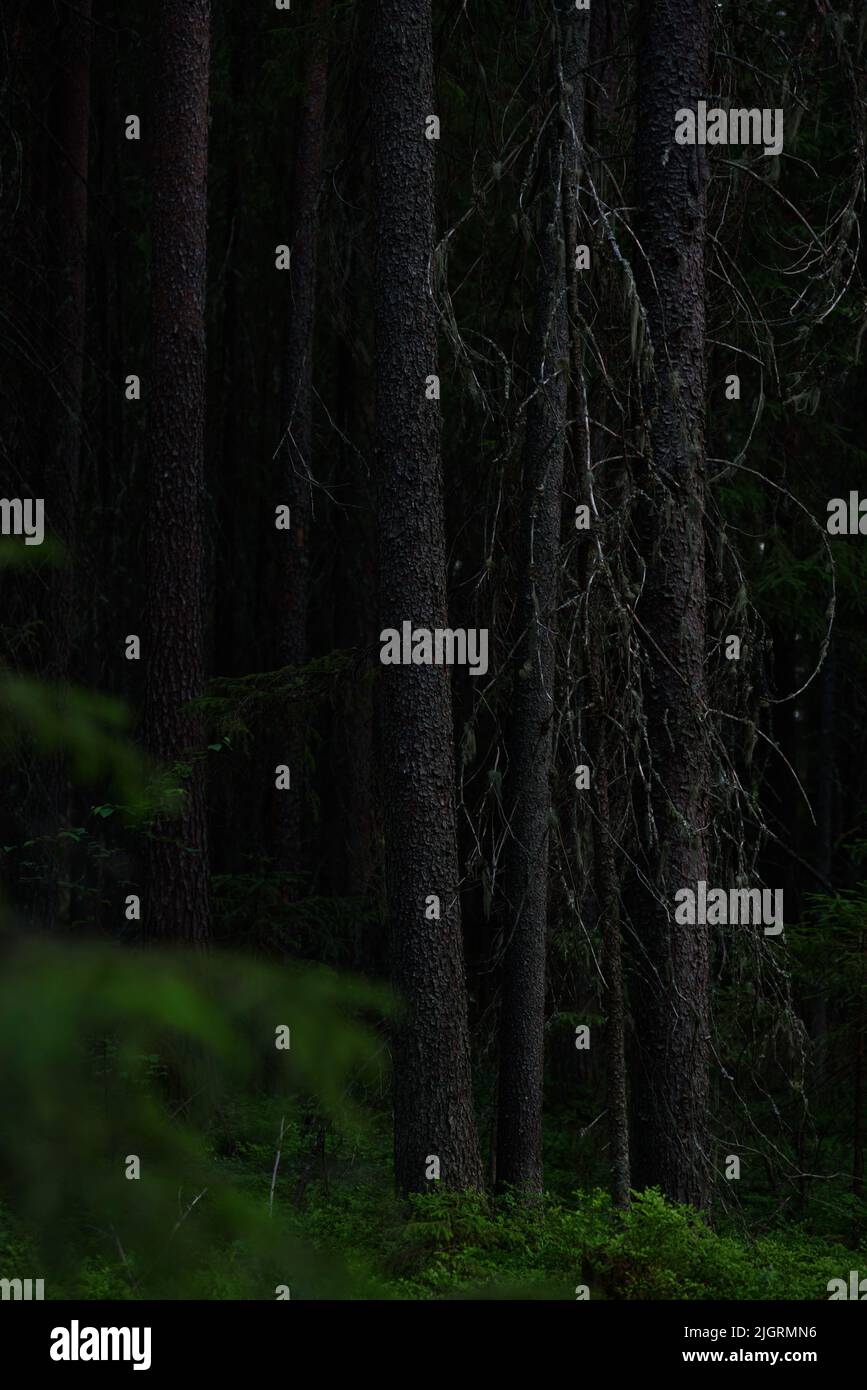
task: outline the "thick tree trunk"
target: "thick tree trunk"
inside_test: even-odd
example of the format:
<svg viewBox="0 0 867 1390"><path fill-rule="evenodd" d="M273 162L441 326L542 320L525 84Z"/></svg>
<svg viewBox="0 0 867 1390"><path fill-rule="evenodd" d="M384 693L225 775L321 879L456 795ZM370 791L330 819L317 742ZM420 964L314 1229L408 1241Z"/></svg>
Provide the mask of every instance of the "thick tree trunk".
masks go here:
<svg viewBox="0 0 867 1390"><path fill-rule="evenodd" d="M566 204L583 152L584 81L580 73L586 60L589 17L556 3L555 91L559 89L559 68L563 64L562 118L553 118L543 163L543 198L538 242L540 258L532 334L528 407L523 462L523 497L517 560L519 586L512 712L507 736L508 762L505 796L509 829L503 871L505 945L501 1007L497 1153L498 1184L532 1193L542 1190L542 1115L550 785L563 475L569 379L569 333L567 265L575 259L575 247L566 245Z"/></svg>
<svg viewBox="0 0 867 1390"><path fill-rule="evenodd" d="M703 719L705 705L704 448L705 410L705 300L704 267L707 167L704 149L674 144L675 113L708 95L709 0L650 0L641 6L638 87L638 280L654 354L654 377L648 390L649 458L639 480L643 490L642 543L647 578L636 610L644 653L644 705L650 752L650 816L644 847L646 884L637 888L634 919L643 952L637 1002L640 1073L635 1085L635 1184L659 1184L670 1198L703 1206L708 1196L708 995L709 947L707 927L674 925L674 892L707 877L708 754Z"/></svg>
<svg viewBox="0 0 867 1390"><path fill-rule="evenodd" d="M376 0L371 40L373 73L373 153L376 209L375 296L377 343L376 427L380 564L380 617L382 628L446 626L445 546L438 404L426 398L425 379L437 371L436 316L431 284L434 231L434 144L425 138L425 118L433 113L431 0ZM392 939L393 979L405 1007L394 1044L395 1173L402 1191L425 1189L428 1157L438 1157L442 1185L459 1189L480 1187L481 1171L473 1104L454 810L454 760L450 673L444 665L385 666L382 671L382 781L388 907ZM436 895L441 903L440 920L425 919L426 898Z"/></svg>
<svg viewBox="0 0 867 1390"><path fill-rule="evenodd" d="M204 681L204 565L201 497L204 481L206 251L210 0L161 0L157 8L157 61L153 115L153 234L151 284L152 336L148 398L148 503L146 525L147 602L143 656L146 667L144 734L147 745L163 764L185 763L190 771L173 777L171 785L184 787L178 816L160 816L154 825L142 909L146 937L203 945L209 936L209 881L204 779L199 722L184 705L202 693Z"/></svg>

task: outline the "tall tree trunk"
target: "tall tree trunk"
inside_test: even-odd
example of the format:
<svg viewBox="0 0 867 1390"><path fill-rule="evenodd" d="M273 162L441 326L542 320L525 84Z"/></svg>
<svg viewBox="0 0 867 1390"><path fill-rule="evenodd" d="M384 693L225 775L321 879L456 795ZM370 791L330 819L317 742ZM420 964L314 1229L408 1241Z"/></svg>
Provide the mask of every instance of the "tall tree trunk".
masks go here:
<svg viewBox="0 0 867 1390"><path fill-rule="evenodd" d="M601 933L608 1152L611 1197L619 1208L629 1206L631 1177L625 1032L627 1012L622 954L620 900L621 887L615 854L615 816L611 788L615 775L610 733L612 716L617 705L616 676L606 681L605 656L607 615L617 607L605 553L606 540L600 511L618 510L617 480L607 476L600 482L607 437L607 383L602 384L591 402L583 374L581 343L573 333L574 443L581 501L590 509L591 525L584 542L583 575L586 607L587 739L591 763L591 792L594 885ZM595 72L586 107L587 141L598 149L613 117L616 71L612 56L617 46L618 12L612 0L601 0L592 7L588 58ZM572 273L572 313L577 323L581 308L587 316L592 312L591 296L582 290L579 275ZM577 197L569 201L576 230L570 239L577 242ZM597 190L605 177L604 163L598 171ZM597 470L595 484L592 468L594 459Z"/></svg>
<svg viewBox="0 0 867 1390"><path fill-rule="evenodd" d="M151 286L152 337L148 397L148 501L146 531L147 600L143 657L146 667L144 734L148 748L166 765L184 761L190 770L181 777L184 789L178 816L159 816L153 828L143 909L146 937L203 945L209 937L209 890L204 765L194 754L201 751L201 728L184 704L202 693L204 681L204 564L201 498L204 482L205 367L205 323L210 0L161 0L157 8L157 60L154 104L153 215Z"/></svg>
<svg viewBox="0 0 867 1390"><path fill-rule="evenodd" d="M577 13L562 0L554 5L556 42L554 89L564 104L562 117L553 117L542 168L543 196L538 243L540 256L531 346L528 407L523 459L523 491L517 565L520 589L516 615L515 679L507 744L509 758L505 794L509 830L503 869L506 939L501 1003L497 1154L498 1185L535 1193L543 1189L542 1127L548 859L558 585L569 369L568 262L574 262L575 248L566 244L566 203L583 154L584 82L581 72L586 60L590 16Z"/></svg>
<svg viewBox="0 0 867 1390"><path fill-rule="evenodd" d="M288 321L282 409L283 436L279 453L282 503L291 507L291 531L277 534L285 546L281 565L282 603L279 637L279 664L297 668L307 661L310 550L313 517L312 480L313 359L319 201L322 172L328 68L328 24L331 0L316 0L314 34L307 69L293 182L293 208L297 220L291 244ZM301 862L300 847L304 803L303 746L297 713L289 709L281 760L291 767L292 789L288 794L277 792L275 861L283 868L297 868Z"/></svg>
<svg viewBox="0 0 867 1390"><path fill-rule="evenodd" d="M606 1101L610 1182L613 1201L621 1208L629 1206L631 1177L628 1120L627 1072L625 1050L626 1007L621 946L620 885L616 864L610 789L612 765L609 737L609 722L613 692L605 683L603 655L606 614L615 603L597 537L588 537L586 566L587 638L586 649L588 705L586 712L592 776L592 820L594 875L602 941L602 968L605 1014ZM592 512L592 491L589 475L581 493ZM594 515L593 524L598 526L599 518Z"/></svg>
<svg viewBox="0 0 867 1390"><path fill-rule="evenodd" d="M367 456L374 415L361 355L373 360L372 339L367 336L366 281L373 243L368 219L356 216L358 207L370 207L370 154L369 131L361 138L367 106L359 70L344 103L345 175L336 200L342 214L333 235L341 248L335 374L337 394L334 492L339 504L334 510L335 561L333 574L336 646L370 653L377 647L375 510L362 463ZM373 683L365 663L353 684L340 717L334 751L334 775L345 769L338 782L342 836L335 840L335 880L342 894L364 896L370 891L376 869L375 777ZM367 47L370 15L362 10L353 29L351 42Z"/></svg>
<svg viewBox="0 0 867 1390"><path fill-rule="evenodd" d="M227 171L225 190L225 246L223 254L223 303L219 378L222 390L212 485L220 501L220 539L215 580L217 621L213 637L214 659L219 674L237 674L252 669L247 662L252 621L251 578L256 573L252 555L244 549L245 539L256 529L248 499L250 488L248 451L251 447L247 420L254 407L239 411L239 398L250 401L249 376L241 377L244 327L244 267L250 263L244 234L249 220L250 187L247 176L253 145L250 123L249 92L256 75L258 28L243 0L233 0L226 19L226 40L229 51L229 100L226 113Z"/></svg>
<svg viewBox="0 0 867 1390"><path fill-rule="evenodd" d="M819 686L819 734L817 752L817 825L816 866L823 879L817 886L817 891L824 891L832 876L834 856L834 819L837 770L836 765L836 646L832 635L821 672ZM817 1084L821 1087L827 1063L828 1001L824 988L820 988L813 1001L810 1025Z"/></svg>
<svg viewBox="0 0 867 1390"><path fill-rule="evenodd" d="M55 380L58 395L59 424L48 484L50 491L45 505L54 531L68 552L56 584L52 584L52 673L62 680L68 677L73 631L74 601L73 582L82 431L82 392L85 342L91 52L92 48L91 0L74 0L65 8L60 35L60 73L54 104L54 133L56 141L56 203L50 235L56 270L56 305L54 320L60 354Z"/></svg>
<svg viewBox="0 0 867 1390"><path fill-rule="evenodd" d="M650 828L645 840L645 878L637 893L635 920L644 954L636 1002L641 1072L636 1084L635 1173L637 1185L658 1184L670 1198L703 1206L708 1198L708 1131L709 938L707 928L674 925L674 892L707 878L708 752L703 720L705 705L705 559L704 555L705 307L704 269L707 169L704 148L674 144L675 112L707 97L710 0L649 0L641 6L638 76L638 280L654 354L654 376L648 391L649 456L639 481L643 490L642 547L647 576L637 610L644 650L644 698L650 756Z"/></svg>
<svg viewBox="0 0 867 1390"><path fill-rule="evenodd" d="M381 625L400 630L403 620L426 628L446 627L445 548L439 406L426 398L425 379L437 371L436 316L431 284L434 237L434 144L425 138L425 118L433 113L431 0L376 0L371 41L373 73L373 154L377 224L375 256L376 410ZM442 665L385 666L382 672L382 785L393 978L405 1008L394 1043L395 1174L402 1191L425 1189L427 1158L439 1158L442 1185L459 1189L480 1187L481 1169L473 1105L454 808L454 756L450 672ZM425 920L426 898L436 895L441 903L441 920Z"/></svg>
<svg viewBox="0 0 867 1390"><path fill-rule="evenodd" d="M42 627L42 667L44 676L61 687L68 682L76 632L76 566L82 432L82 399L86 322L90 100L92 37L91 0L72 0L60 17L57 37L58 73L50 110L50 187L46 189L48 216L46 232L51 299L52 377L48 411L51 432L44 477L46 528L63 544L62 562L49 576L40 600ZM57 837L70 819L70 790L64 756L52 756L35 769L27 817L31 833L47 836L43 852L37 849L37 869L29 914L34 926L52 927L67 912L58 890L58 880L71 877L62 870L67 851Z"/></svg>
<svg viewBox="0 0 867 1390"><path fill-rule="evenodd" d="M258 480L251 485L250 458L256 451L251 425L258 412L252 356L248 344L252 316L245 301L246 273L255 258L248 243L252 199L249 173L254 151L250 98L260 61L259 40L264 11L252 16L244 0L232 0L226 16L229 100L225 107L221 134L212 125L211 140L215 147L223 138L228 146L224 204L225 238L222 253L222 317L217 378L221 385L216 431L209 431L209 488L217 501L219 536L214 552L214 621L207 632L206 659L220 675L236 675L259 669L253 652L254 614L258 611L256 585L262 519ZM213 872L225 873L239 866L251 841L261 845L262 807L273 791L242 776L236 764L230 774L214 781L209 789L209 854Z"/></svg>
<svg viewBox="0 0 867 1390"><path fill-rule="evenodd" d="M864 1195L865 1103L865 1062L867 1058L867 934L861 932L858 975L859 985L856 1023L852 1130L853 1138L852 1194L855 1204L853 1222L852 1245L857 1248L860 1244L863 1234L863 1221L861 1207Z"/></svg>

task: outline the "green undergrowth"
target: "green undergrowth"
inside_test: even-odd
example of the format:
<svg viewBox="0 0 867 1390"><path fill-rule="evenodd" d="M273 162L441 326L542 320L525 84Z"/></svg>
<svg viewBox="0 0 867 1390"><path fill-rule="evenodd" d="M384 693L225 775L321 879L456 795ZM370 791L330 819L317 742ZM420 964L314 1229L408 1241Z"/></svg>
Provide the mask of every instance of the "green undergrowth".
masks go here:
<svg viewBox="0 0 867 1390"><path fill-rule="evenodd" d="M865 1216L830 1188L811 1203L813 1225L788 1219L774 1188L746 1190L732 1216L716 1210L713 1224L651 1191L636 1196L628 1214L617 1212L597 1182L578 1171L575 1117L549 1112L546 1145L549 1192L537 1205L438 1188L402 1202L393 1194L387 1032L393 1000L386 990L318 966L282 966L214 952L202 957L0 933L0 1114L0 1279L44 1279L46 1299L275 1299L288 1288L292 1299L575 1298L585 1285L591 1299L826 1299L828 1280L867 1274L867 1251L843 1243Z"/></svg>
<svg viewBox="0 0 867 1390"><path fill-rule="evenodd" d="M200 1181L211 1184L199 1210L189 1214L196 1258L184 1264L182 1246L176 1252L184 1272L180 1283L168 1229L165 1268L153 1256L149 1270L139 1265L136 1247L124 1248L117 1231L64 1215L65 1258L58 1279L39 1264L38 1244L28 1237L26 1224L0 1208L0 1276L45 1277L47 1298L124 1299L155 1297L212 1299L273 1299L284 1284L294 1299L576 1299L586 1286L591 1300L828 1299L827 1281L867 1267L867 1253L789 1224L755 1235L710 1224L690 1209L669 1204L656 1190L637 1194L629 1213L616 1212L606 1192L596 1189L546 1195L540 1205L527 1207L513 1198L434 1190L400 1202L390 1189L388 1111L375 1107L368 1124L351 1132L334 1128L313 1110L278 1115L272 1100L228 1102L208 1134ZM231 1211L221 1222L207 1206L212 1190ZM242 1224L252 1212L256 1218L246 1238ZM196 1222L208 1239L196 1240ZM281 1125L280 1157L274 1174Z"/></svg>

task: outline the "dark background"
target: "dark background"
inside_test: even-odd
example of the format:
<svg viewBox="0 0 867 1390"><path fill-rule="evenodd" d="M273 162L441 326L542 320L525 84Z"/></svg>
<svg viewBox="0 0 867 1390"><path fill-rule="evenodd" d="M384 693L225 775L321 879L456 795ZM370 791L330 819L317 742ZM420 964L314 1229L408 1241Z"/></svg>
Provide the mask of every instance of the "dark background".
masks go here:
<svg viewBox="0 0 867 1390"><path fill-rule="evenodd" d="M196 1279L147 1241L172 1236L182 1147L194 1138L225 1199L267 1206L278 1154L275 1232L348 1263L307 1277L417 1298L484 1286L591 1287L591 1297L826 1297L826 1281L863 1265L867 1009L863 538L827 535L827 507L864 478L864 20L856 4L595 0L588 15L545 0L385 1L214 2L6 1L2 7L2 495L46 499L46 546L2 539L0 834L10 1050L19 1055L3 1098L19 1119L3 1154L4 1267L47 1238L67 1289L83 1296L272 1297L245 1214L201 1227L209 1260L240 1241L242 1273ZM697 102L784 110L785 152L674 146L674 110ZM403 622L489 629L489 673L380 665L379 631ZM674 891L697 883L783 890L786 929L674 927ZM111 1176L150 1142L162 1184L133 1221ZM272 1038L292 1026L291 1116ZM239 1032L233 1041L195 1010L223 1002ZM297 1017L264 1004L283 977ZM113 1115L107 1077L131 1109ZM574 271L577 244L590 248L590 270Z"/></svg>

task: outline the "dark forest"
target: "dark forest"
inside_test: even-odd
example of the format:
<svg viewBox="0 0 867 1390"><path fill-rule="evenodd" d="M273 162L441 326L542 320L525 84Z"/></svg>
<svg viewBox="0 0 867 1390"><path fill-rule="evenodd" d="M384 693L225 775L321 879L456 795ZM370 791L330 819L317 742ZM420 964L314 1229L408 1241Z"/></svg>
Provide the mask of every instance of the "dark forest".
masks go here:
<svg viewBox="0 0 867 1390"><path fill-rule="evenodd" d="M192 0L0 0L0 1209L0 1277L43 1278L48 1300L820 1300L867 1297L867 517L866 10L855 0Z"/></svg>

